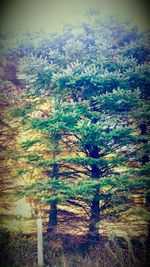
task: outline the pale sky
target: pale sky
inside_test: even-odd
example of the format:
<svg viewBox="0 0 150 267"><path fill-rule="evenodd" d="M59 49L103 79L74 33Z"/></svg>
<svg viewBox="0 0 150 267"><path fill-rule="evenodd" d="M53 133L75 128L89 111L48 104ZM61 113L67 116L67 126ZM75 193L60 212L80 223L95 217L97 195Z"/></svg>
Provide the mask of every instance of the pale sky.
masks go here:
<svg viewBox="0 0 150 267"><path fill-rule="evenodd" d="M45 31L52 32L60 28L62 24L67 22L72 23L82 21L84 21L84 15L88 8L89 7L96 7L96 9L100 9L102 16L105 18L110 15L121 16L119 17L125 18L132 19L134 24L138 26L141 29L148 29L150 25L149 20L149 5L147 1L137 0L10 0L12 1L5 1L8 2L3 9L3 15L2 24L4 28L13 28L17 30L18 28L22 28L26 30L35 30L44 29Z"/></svg>

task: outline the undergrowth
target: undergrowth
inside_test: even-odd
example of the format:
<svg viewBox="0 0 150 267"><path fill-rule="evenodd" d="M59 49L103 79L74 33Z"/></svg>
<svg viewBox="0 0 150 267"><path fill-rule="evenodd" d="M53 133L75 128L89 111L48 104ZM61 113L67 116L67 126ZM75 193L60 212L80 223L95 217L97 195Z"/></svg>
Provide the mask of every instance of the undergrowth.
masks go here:
<svg viewBox="0 0 150 267"><path fill-rule="evenodd" d="M145 244L144 240L140 239L131 240L127 235L123 238L118 238L113 236L107 237L102 237L99 242L95 243L94 245L90 245L86 240L85 236L80 237L61 235L47 236L47 234L44 238L44 267L144 267L148 266L148 259L146 259L145 250ZM26 236L21 233L19 234L13 234L8 232L4 232L0 234L0 244L1 253L0 260L1 260L0 267L37 267L37 251L36 236Z"/></svg>

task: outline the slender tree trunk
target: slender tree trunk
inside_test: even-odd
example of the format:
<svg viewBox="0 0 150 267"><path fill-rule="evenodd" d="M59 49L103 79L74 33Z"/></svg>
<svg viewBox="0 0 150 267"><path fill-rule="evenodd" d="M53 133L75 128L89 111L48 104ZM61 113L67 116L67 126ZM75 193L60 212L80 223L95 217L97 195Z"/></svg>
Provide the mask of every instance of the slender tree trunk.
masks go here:
<svg viewBox="0 0 150 267"><path fill-rule="evenodd" d="M51 201L50 206L49 219L47 232L50 232L55 230L58 222L58 218L57 213L58 215L57 205L57 201L53 200L55 201ZM57 163L53 164L53 165L51 177L52 178L57 180L58 178L58 172L59 168Z"/></svg>
<svg viewBox="0 0 150 267"><path fill-rule="evenodd" d="M89 243L94 242L99 240L99 232L98 227L97 223L98 224L100 220L100 212L99 199L97 199L99 195L99 189L98 189L95 194L92 202L91 209L91 214L89 222L88 239Z"/></svg>
<svg viewBox="0 0 150 267"><path fill-rule="evenodd" d="M57 225L58 220L57 217L57 203L58 202L54 201L52 202L51 202L50 206L49 219L48 226L48 230L46 231L50 232L55 229L55 228Z"/></svg>
<svg viewBox="0 0 150 267"><path fill-rule="evenodd" d="M94 242L99 240L99 235L98 224L100 220L100 212L99 195L99 187L97 187L95 192L93 198L91 205L91 213L89 222L88 239L89 243ZM92 171L91 173L92 179L99 179L100 175L100 171L97 165L93 165L92 167ZM98 149L95 149L93 157L97 158L99 157L98 153Z"/></svg>

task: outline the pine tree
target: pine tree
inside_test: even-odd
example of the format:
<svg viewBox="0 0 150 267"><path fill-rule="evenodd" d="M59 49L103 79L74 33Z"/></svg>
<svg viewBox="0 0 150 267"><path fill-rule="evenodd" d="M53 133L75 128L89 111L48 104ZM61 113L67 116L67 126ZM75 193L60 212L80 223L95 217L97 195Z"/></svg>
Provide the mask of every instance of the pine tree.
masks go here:
<svg viewBox="0 0 150 267"><path fill-rule="evenodd" d="M53 166L53 164L57 164L63 168L63 173L59 172L60 179L68 181L65 190L63 183L61 189L59 188L58 193L65 194L66 199L70 195L69 199L73 201L76 200L84 201L90 203L91 211L89 229L89 235L98 236L97 224L100 219L100 199L105 203L108 200L113 203L114 191L126 191L129 186L131 178L131 174L130 173L121 174L115 171L114 168L121 165L122 167L127 165L129 159L136 147L135 145L137 138L134 133L134 128L128 126L128 120L131 115L131 111L137 106L139 101L137 91L133 92L125 92L122 90L113 90L113 92L96 97L84 103L67 103L63 102L59 107L58 111L49 118L45 120L32 120L31 124L34 129L41 129L42 132L54 132L61 135L61 138L66 146L74 149L76 155L63 157L58 157L51 161L42 161L37 164L42 167ZM72 181L71 174L71 171L68 176L68 169L75 170L73 174L74 182ZM107 186L111 188L105 190ZM82 180L81 179L81 174L83 175ZM132 98L134 101L130 102Z"/></svg>
<svg viewBox="0 0 150 267"><path fill-rule="evenodd" d="M50 136L49 142L55 136L59 136L59 142L62 151L68 151L68 155L56 154L53 160L45 160L33 161L38 168L51 169L52 175L42 183L35 184L31 187L39 190L48 190L48 195L43 195L43 199L48 203L52 203L51 201L71 203L85 207L87 204L90 210L89 221L89 239L92 237L98 238L98 226L102 212L106 208L116 207L120 202L125 203L124 210L128 205L129 201L127 201L129 194L127 194L134 186L133 176L129 167L128 162L135 157L139 138L137 131L137 126L133 115L142 104L141 97L141 92L145 92L148 85L148 50L147 43L144 45L144 35L140 35L136 28L129 28L128 24L118 23L115 19L111 19L107 24L100 21L91 25L82 25L83 34L78 34L68 33L65 29L63 35L59 35L50 40L47 46L40 48L35 55L31 57L23 58L20 68L19 78L23 79L29 93L33 96L36 94L46 96L51 99L54 97L59 99L59 104L56 109L51 109L48 117L34 119L30 118L29 123L30 127ZM124 172L114 169L120 166L124 168ZM49 194L49 185L56 198ZM54 174L58 169L60 174ZM73 153L69 154L70 149Z"/></svg>

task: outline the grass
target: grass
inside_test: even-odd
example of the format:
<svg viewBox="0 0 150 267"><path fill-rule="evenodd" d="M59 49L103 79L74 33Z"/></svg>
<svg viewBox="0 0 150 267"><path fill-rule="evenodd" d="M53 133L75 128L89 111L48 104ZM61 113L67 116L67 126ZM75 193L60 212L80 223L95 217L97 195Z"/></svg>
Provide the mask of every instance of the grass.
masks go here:
<svg viewBox="0 0 150 267"><path fill-rule="evenodd" d="M80 237L67 235L55 235L53 236L45 236L44 241L44 257L45 267L113 267L143 267L147 266L146 263L145 249L143 241L137 240L132 240L127 236L124 238L118 238L114 236L106 237L101 239L100 242L93 245L88 244L85 236ZM0 234L1 248L1 267L37 267L37 251L36 236L28 236L21 234L13 234L8 232L4 232Z"/></svg>

